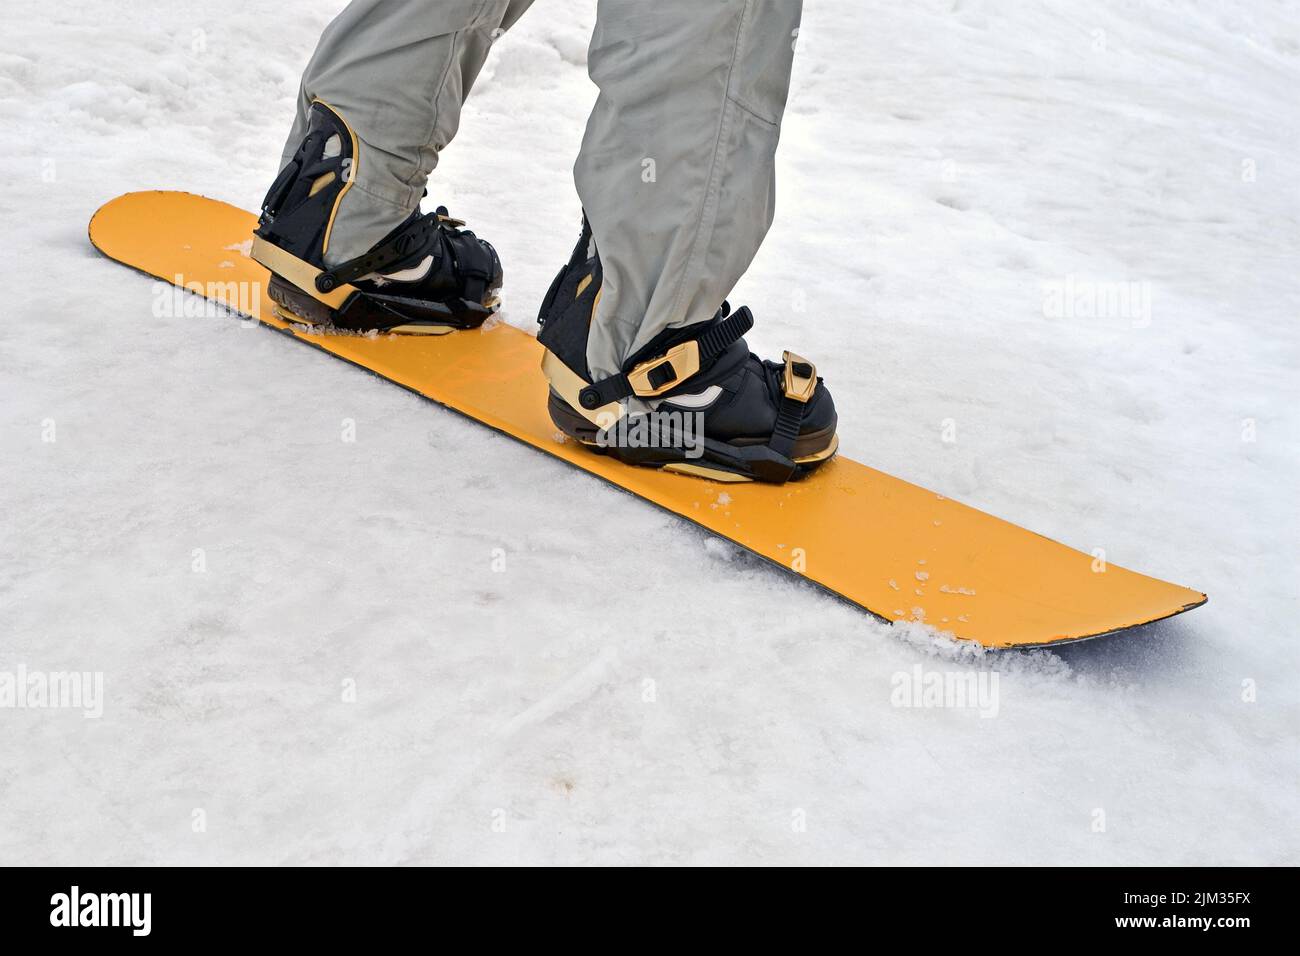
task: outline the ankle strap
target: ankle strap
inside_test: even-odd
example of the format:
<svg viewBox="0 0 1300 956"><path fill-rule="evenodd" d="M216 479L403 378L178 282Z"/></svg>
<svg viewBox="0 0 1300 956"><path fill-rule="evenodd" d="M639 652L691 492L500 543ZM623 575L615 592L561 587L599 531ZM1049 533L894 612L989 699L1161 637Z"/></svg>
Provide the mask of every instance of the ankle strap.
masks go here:
<svg viewBox="0 0 1300 956"><path fill-rule="evenodd" d="M441 207L438 212L426 214L413 221L406 229L390 237L362 255L344 262L333 268L320 272L315 281L316 289L324 294L331 291L339 284L350 283L365 276L382 271L409 257L416 250L427 247L438 230L448 227L454 228L464 225L463 221L451 218Z"/></svg>
<svg viewBox="0 0 1300 956"><path fill-rule="evenodd" d="M640 397L655 397L673 389L713 363L730 345L744 336L753 327L753 317L748 307L743 307L720 323L710 324L694 337L674 345L655 357L635 364L624 372L590 384L579 392L579 402L586 409L593 410L633 395Z"/></svg>

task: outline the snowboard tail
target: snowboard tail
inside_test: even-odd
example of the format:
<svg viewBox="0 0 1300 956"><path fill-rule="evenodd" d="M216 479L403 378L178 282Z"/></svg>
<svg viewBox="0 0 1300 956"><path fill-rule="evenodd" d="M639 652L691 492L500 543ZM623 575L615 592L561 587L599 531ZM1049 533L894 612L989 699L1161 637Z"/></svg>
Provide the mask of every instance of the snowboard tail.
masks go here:
<svg viewBox="0 0 1300 956"><path fill-rule="evenodd" d="M187 193L156 191L125 194L99 208L89 224L90 242L109 258L224 305L294 339L349 362L620 487L733 542L889 621L919 621L989 648L1030 648L1102 636L1165 618L1204 604L1203 593L1108 564L1095 569L1094 557L839 455L802 481L785 485L717 483L685 474L640 468L597 454L558 433L547 412L548 387L541 368L543 350L532 335L498 321L476 329L435 336L328 334L292 325L279 315L269 295L271 275L249 255L256 216L226 203Z"/></svg>

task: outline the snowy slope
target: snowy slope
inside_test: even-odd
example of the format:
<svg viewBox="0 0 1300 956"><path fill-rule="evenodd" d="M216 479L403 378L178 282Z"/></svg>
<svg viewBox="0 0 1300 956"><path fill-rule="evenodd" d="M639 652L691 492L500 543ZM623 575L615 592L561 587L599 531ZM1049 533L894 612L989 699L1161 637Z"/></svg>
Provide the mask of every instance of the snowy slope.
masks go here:
<svg viewBox="0 0 1300 956"><path fill-rule="evenodd" d="M6 862L979 863L1299 863L1296 662L1300 190L1300 3L1251 0L809 2L780 158L778 224L733 299L756 309L755 347L812 355L835 391L846 453L1069 543L1211 594L1208 607L1125 638L1021 655L979 654L918 630L891 629L600 483L365 375L230 319L155 318L154 284L94 255L84 225L99 203L132 188L183 188L254 208L274 172L300 70L338 1L6 2L0 32L0 253L10 278L0 329L0 669L102 671L104 713L0 708L0 859ZM431 189L499 248L507 270L505 319L523 328L571 244L577 209L569 172L593 91L583 67L595 3L542 0L495 51ZM997 711L896 706L899 682L916 669L997 677ZM1089 316L1085 300L1056 309L1055 292L1136 289L1137 312ZM624 553L612 575L591 556Z"/></svg>

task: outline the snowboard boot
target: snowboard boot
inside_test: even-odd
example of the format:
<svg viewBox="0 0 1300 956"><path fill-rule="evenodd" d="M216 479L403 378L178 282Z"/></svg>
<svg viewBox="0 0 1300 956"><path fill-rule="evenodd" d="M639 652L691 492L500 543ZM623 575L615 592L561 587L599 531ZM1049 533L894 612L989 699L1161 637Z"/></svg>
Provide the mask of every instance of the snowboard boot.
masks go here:
<svg viewBox="0 0 1300 956"><path fill-rule="evenodd" d="M360 161L357 138L341 116L318 99L312 104L307 133L291 162L279 173L266 196L250 255L272 273L268 291L279 317L287 321L357 331L436 334L477 327L497 309L502 270L496 251L441 208L424 216L417 210L362 256L329 267L324 261L340 199L350 187Z"/></svg>
<svg viewBox="0 0 1300 956"><path fill-rule="evenodd" d="M838 448L834 402L811 362L786 351L782 362L762 361L742 342L754 319L746 306L732 314L726 302L711 320L683 328L669 328L628 359L618 375L595 381L586 362L588 331L599 301L602 277L599 255L587 256L591 229L584 218L582 236L571 258L554 280L541 307L539 340L544 347L543 368L550 385L548 410L554 423L568 436L624 462L730 482L746 481L783 482L804 477L831 458ZM625 399L640 399L631 412Z"/></svg>

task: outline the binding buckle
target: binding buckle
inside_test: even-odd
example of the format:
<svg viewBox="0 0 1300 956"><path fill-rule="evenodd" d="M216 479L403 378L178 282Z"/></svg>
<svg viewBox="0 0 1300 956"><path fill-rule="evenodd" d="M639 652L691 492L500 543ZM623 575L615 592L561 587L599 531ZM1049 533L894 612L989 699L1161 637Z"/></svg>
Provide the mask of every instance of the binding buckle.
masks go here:
<svg viewBox="0 0 1300 956"><path fill-rule="evenodd" d="M670 348L664 355L638 364L626 376L634 394L640 397L653 397L663 394L697 373L701 366L699 345L697 340L691 339Z"/></svg>
<svg viewBox="0 0 1300 956"><path fill-rule="evenodd" d="M806 359L789 351L784 351L783 358L785 365L783 380L783 391L787 398L806 404L813 396L817 383L817 376L814 364Z"/></svg>

